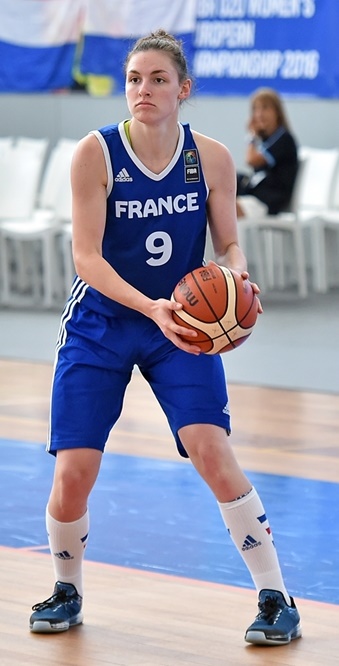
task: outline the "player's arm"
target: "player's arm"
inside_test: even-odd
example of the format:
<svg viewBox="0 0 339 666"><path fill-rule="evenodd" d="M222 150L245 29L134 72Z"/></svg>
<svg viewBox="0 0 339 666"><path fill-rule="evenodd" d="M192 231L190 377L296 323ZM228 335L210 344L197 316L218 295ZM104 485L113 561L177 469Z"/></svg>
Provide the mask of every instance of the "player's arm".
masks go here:
<svg viewBox="0 0 339 666"><path fill-rule="evenodd" d="M247 263L238 241L236 207L236 176L233 161L229 152L224 145L212 139L195 133L195 139L198 147L204 173L209 190L207 205L207 212L212 241L217 263L233 269L240 273L247 271Z"/></svg>
<svg viewBox="0 0 339 666"><path fill-rule="evenodd" d="M245 279L249 277L247 270L247 260L239 244L237 228L236 201L236 174L233 160L227 148L222 144L205 136L193 133L198 147L204 173L209 190L207 205L207 211L211 237L217 263L234 270L241 274ZM255 293L261 292L256 284L252 284Z"/></svg>
<svg viewBox="0 0 339 666"><path fill-rule="evenodd" d="M89 135L80 141L74 155L71 171L72 198L73 242L73 253L75 268L80 278L106 296L134 309L142 310L150 299L146 297L120 277L117 273L102 256L102 244L106 220L106 191L107 175L105 162L102 149L95 136Z"/></svg>
<svg viewBox="0 0 339 666"><path fill-rule="evenodd" d="M76 272L85 282L106 296L126 306L136 310L155 321L166 337L183 350L192 353L199 353L199 349L182 341L179 335L191 335L190 330L176 325L172 318L172 310L180 309L181 305L165 299L153 300L146 296L123 279L102 256L102 244L106 221L106 191L107 175L105 161L101 147L95 136L90 135L79 141L72 163L71 173L72 197L73 255Z"/></svg>

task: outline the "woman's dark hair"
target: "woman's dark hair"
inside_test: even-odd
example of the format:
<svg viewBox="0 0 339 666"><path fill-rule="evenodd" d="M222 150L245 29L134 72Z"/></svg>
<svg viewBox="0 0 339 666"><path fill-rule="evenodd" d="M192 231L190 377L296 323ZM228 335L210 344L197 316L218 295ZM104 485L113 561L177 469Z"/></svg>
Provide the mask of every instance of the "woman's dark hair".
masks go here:
<svg viewBox="0 0 339 666"><path fill-rule="evenodd" d="M177 39L162 29L158 29L147 36L140 38L134 45L127 55L124 66L125 74L131 57L138 53L153 50L160 50L168 54L177 70L179 78L179 82L181 83L188 78L190 78L186 59L184 52L182 41Z"/></svg>

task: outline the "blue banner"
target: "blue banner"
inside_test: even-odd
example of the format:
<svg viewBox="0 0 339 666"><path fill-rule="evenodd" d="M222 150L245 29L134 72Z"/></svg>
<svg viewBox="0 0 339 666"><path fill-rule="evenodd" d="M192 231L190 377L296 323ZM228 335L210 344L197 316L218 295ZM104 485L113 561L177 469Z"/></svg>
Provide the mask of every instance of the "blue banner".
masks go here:
<svg viewBox="0 0 339 666"><path fill-rule="evenodd" d="M85 87L90 77L105 77L111 82L101 94L124 93L123 64L128 50L136 39L159 27L164 28L183 40L199 95L246 96L258 87L269 86L286 95L339 98L339 0L173 0L154 3L154 0L0 0L0 92L40 92L71 88L75 71L82 76Z"/></svg>
<svg viewBox="0 0 339 666"><path fill-rule="evenodd" d="M198 7L195 41L194 73L197 83L197 93L202 94L227 95L247 95L257 87L270 86L282 93L300 96L339 97L339 2L335 0L199 0Z"/></svg>

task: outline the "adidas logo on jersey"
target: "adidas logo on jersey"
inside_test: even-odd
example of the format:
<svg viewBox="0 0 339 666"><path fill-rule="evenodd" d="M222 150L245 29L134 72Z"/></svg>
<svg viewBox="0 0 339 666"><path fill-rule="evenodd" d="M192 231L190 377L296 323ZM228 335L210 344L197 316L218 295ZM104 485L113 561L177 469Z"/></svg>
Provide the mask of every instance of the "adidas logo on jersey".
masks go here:
<svg viewBox="0 0 339 666"><path fill-rule="evenodd" d="M128 171L124 168L122 169L121 169L117 175L114 180L117 182L132 182L133 180L133 178L129 175Z"/></svg>
<svg viewBox="0 0 339 666"><path fill-rule="evenodd" d="M259 542L254 539L251 535L247 535L247 536L244 541L242 548L243 553L244 552L255 548L262 545L260 541Z"/></svg>

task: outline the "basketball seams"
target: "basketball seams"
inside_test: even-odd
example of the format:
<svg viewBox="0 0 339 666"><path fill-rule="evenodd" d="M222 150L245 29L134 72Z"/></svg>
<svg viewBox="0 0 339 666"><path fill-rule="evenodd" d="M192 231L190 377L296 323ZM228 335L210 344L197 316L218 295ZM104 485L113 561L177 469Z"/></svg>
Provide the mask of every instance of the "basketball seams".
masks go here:
<svg viewBox="0 0 339 666"><path fill-rule="evenodd" d="M190 315L183 310L182 310L171 313L173 318L176 323L183 326L187 323L191 329L196 331L198 333L198 337L194 341L186 336L182 336L186 341L198 344L201 348L203 352L208 354L213 349L214 339L207 332L202 330L185 320L185 317L190 318ZM205 340L199 339L199 335L205 336ZM171 300L176 301L173 294ZM183 315L186 317L181 316Z"/></svg>
<svg viewBox="0 0 339 666"><path fill-rule="evenodd" d="M213 315L217 318L215 322L207 322L203 319L200 318L196 315L192 315L185 310L185 305L183 305L183 309L175 312L182 320L187 323L196 328L196 324L199 323L204 326L211 326L219 324L219 320L213 311ZM175 297L174 292L171 297L171 300L177 303L181 303Z"/></svg>
<svg viewBox="0 0 339 666"><path fill-rule="evenodd" d="M234 287L235 305L235 316L236 322L235 326L240 325L245 331L251 329L253 329L253 325L251 326L243 326L243 322L249 314L253 306L254 300L256 296L252 289L252 299L250 304L247 310L240 320L237 316L238 293L236 280L234 274L230 271L228 271L232 278L233 283ZM229 331L233 329L228 329Z"/></svg>
<svg viewBox="0 0 339 666"><path fill-rule="evenodd" d="M244 284L241 275L230 269L218 265L204 269L210 271L211 280L206 280L201 267L190 272L178 283L171 296L171 300L183 304L183 309L172 314L177 323L197 331L199 340L191 340L186 335L182 337L189 342L198 344L203 352L207 354L215 354L224 353L236 348L244 342L251 334L257 319L256 296L249 282ZM221 310L223 308L223 314L218 316Z"/></svg>
<svg viewBox="0 0 339 666"><path fill-rule="evenodd" d="M227 300L227 305L226 310L222 318L223 319L227 316L230 309L232 302L230 291L230 286L228 276L230 276L232 280L233 296L234 302L237 303L237 293L236 282L233 273L228 269L223 267L219 267L224 279L226 284ZM234 349L236 346L233 341L229 336L229 332L235 329L238 324L235 312L236 312L236 308L234 308L235 321L233 326L226 329L221 320L218 317L218 321L223 331L223 335L225 335L230 344Z"/></svg>
<svg viewBox="0 0 339 666"><path fill-rule="evenodd" d="M239 326L240 324L244 330L248 330L253 328L255 326L244 326L242 322L244 321L249 314L253 306L256 296L254 292L252 292L252 299L251 304L246 313L239 322Z"/></svg>
<svg viewBox="0 0 339 666"><path fill-rule="evenodd" d="M200 285L197 280L194 272L191 272L190 274L203 299L214 317L216 321L220 321L220 319L213 307L206 296L202 290ZM222 271L221 272L225 280L225 277ZM221 269L218 266L219 270ZM226 311L227 313L227 309L226 307ZM225 312L223 316L225 316Z"/></svg>
<svg viewBox="0 0 339 666"><path fill-rule="evenodd" d="M221 332L217 337L220 335L224 335L225 332L218 319L212 322L211 321L207 322L202 319L199 319L196 315L192 315L183 308L182 310L178 310L174 313L182 322L187 324L198 331L200 330L204 332L211 340L215 340L215 336L211 337L211 336L205 329L205 327L220 326ZM180 302L175 299L173 296L172 299L176 303ZM204 328L199 329L198 323Z"/></svg>

